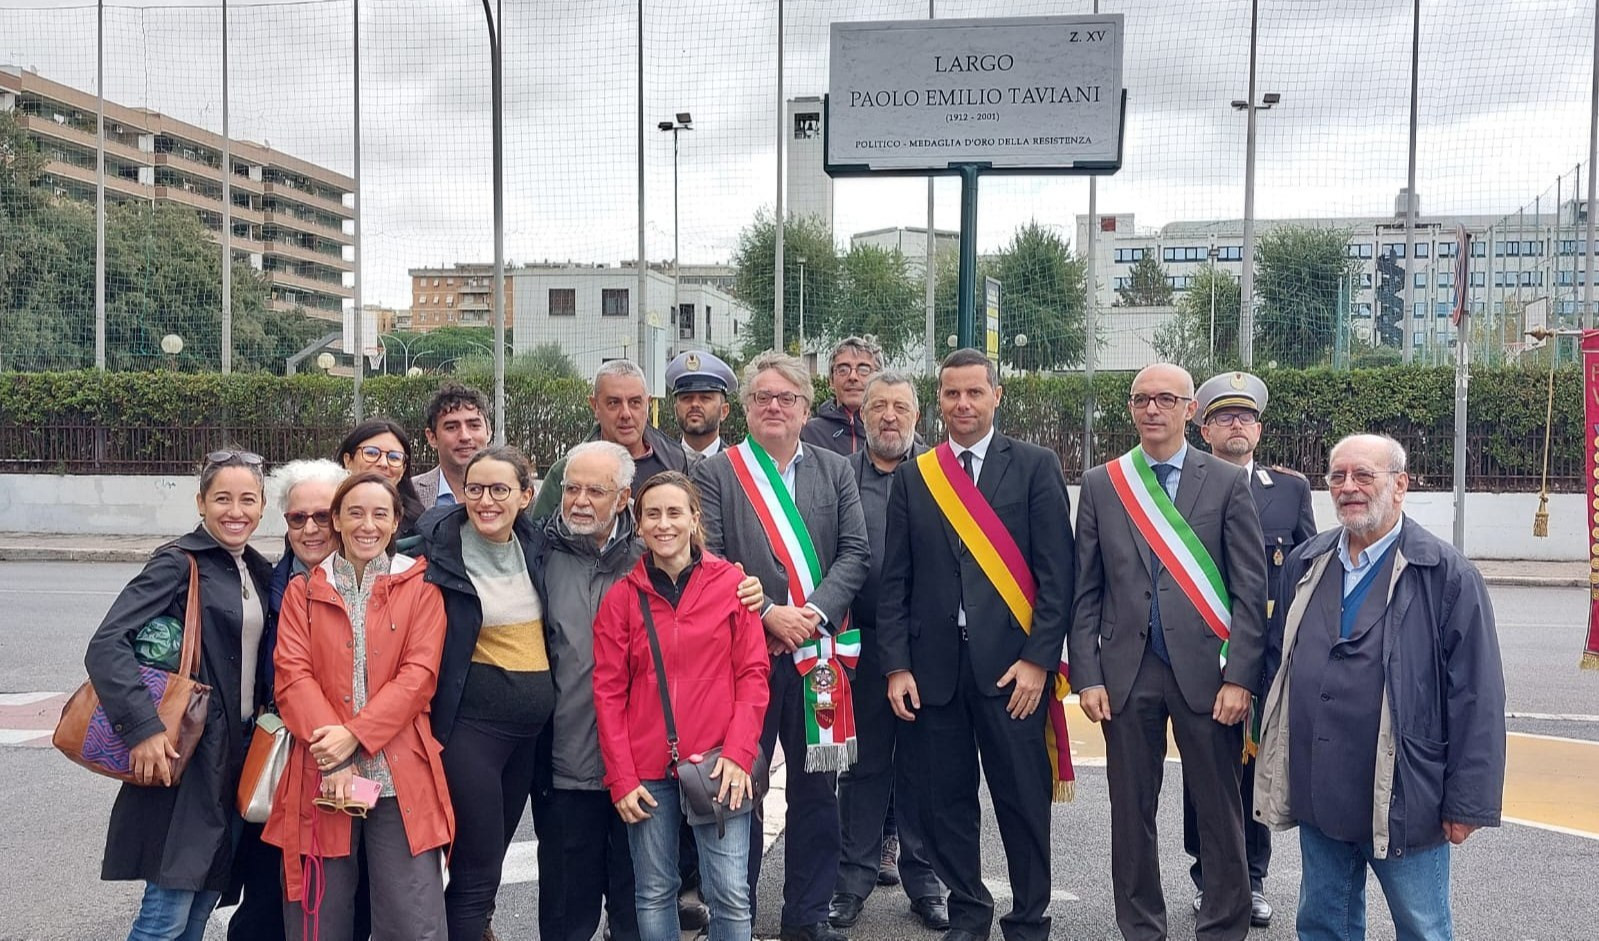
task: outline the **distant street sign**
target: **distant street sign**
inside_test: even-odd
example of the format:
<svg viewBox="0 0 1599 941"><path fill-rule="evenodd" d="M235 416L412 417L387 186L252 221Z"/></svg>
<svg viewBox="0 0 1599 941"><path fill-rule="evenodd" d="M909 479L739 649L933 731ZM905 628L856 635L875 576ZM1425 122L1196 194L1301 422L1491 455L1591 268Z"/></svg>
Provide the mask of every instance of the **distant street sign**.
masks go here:
<svg viewBox="0 0 1599 941"><path fill-rule="evenodd" d="M1034 172L1113 172L1121 163L1123 16L1104 15L832 23L826 130L826 169L829 174L942 172L957 164L983 164L987 169Z"/></svg>

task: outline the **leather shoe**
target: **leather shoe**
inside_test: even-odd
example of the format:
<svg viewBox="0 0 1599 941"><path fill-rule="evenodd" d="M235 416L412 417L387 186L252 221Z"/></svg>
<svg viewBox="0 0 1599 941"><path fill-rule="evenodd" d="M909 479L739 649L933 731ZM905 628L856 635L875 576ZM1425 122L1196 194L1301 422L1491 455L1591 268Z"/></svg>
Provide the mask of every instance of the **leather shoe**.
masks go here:
<svg viewBox="0 0 1599 941"><path fill-rule="evenodd" d="M708 907L699 897L697 892L685 892L678 897L678 917L680 929L684 931L697 931L707 928L710 922L710 915Z"/></svg>
<svg viewBox="0 0 1599 941"><path fill-rule="evenodd" d="M824 921L816 924L801 926L780 926L779 941L848 941L847 936Z"/></svg>
<svg viewBox="0 0 1599 941"><path fill-rule="evenodd" d="M950 926L945 899L939 896L929 896L913 900L910 907L912 912L921 922L923 926L931 930L947 930Z"/></svg>
<svg viewBox="0 0 1599 941"><path fill-rule="evenodd" d="M952 928L943 934L941 941L988 941L988 936L986 933L980 934L964 929L956 928Z"/></svg>
<svg viewBox="0 0 1599 941"><path fill-rule="evenodd" d="M834 895L830 903L828 918L828 923L835 928L847 928L855 925L862 911L864 900L861 896L850 893L841 892Z"/></svg>
<svg viewBox="0 0 1599 941"><path fill-rule="evenodd" d="M1269 927L1273 913L1273 908L1262 892L1256 891L1251 893L1250 922L1253 927Z"/></svg>

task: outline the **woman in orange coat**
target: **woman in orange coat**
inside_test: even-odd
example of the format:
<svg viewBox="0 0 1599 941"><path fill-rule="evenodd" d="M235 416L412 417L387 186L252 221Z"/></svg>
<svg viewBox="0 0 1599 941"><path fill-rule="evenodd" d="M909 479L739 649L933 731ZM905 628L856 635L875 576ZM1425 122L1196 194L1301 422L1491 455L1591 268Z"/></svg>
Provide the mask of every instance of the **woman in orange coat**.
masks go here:
<svg viewBox="0 0 1599 941"><path fill-rule="evenodd" d="M276 653L276 700L295 743L265 831L265 839L284 850L286 927L295 941L317 932L326 941L351 939L359 853L364 855L370 875L373 938L428 940L446 936L440 850L452 841L454 823L438 744L430 732L429 704L435 690L446 625L440 592L422 578L426 562L390 552L402 515L400 495L382 475L367 472L348 478L335 492L331 508L340 548L306 577L292 581L283 600ZM360 800L366 790L377 795L370 809Z"/></svg>

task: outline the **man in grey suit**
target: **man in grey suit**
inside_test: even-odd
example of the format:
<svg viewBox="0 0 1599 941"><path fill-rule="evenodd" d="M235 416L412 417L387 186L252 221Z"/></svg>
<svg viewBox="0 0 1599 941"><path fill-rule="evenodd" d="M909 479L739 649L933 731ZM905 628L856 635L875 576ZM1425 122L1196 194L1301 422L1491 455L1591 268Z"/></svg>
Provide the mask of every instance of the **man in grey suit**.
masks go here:
<svg viewBox="0 0 1599 941"><path fill-rule="evenodd" d="M1155 822L1169 718L1195 802L1206 887L1195 928L1199 941L1238 941L1248 934L1251 902L1240 796L1242 726L1261 680L1264 653L1265 563L1261 530L1244 470L1187 445L1185 426L1197 411L1192 377L1174 364L1145 367L1134 380L1129 405L1141 442L1130 454L1085 473L1077 517L1077 593L1069 639L1071 675L1087 718L1100 723L1105 737L1112 822L1112 871L1118 924L1126 941L1165 941L1167 930Z"/></svg>
<svg viewBox="0 0 1599 941"><path fill-rule="evenodd" d="M708 458L693 469L692 477L701 490L707 550L741 564L765 585L767 601L762 617L773 657L770 698L761 744L769 757L781 738L787 766L787 829L784 895L780 932L781 941L841 941L845 936L827 923L829 903L839 864L840 836L835 770L807 770L806 683L815 684L821 673L800 674L792 654L812 638L844 631L851 603L866 579L870 563L869 540L854 474L847 460L822 448L801 446L800 435L811 405L812 387L799 359L769 350L746 367L742 396L750 430L749 440ZM767 526L789 518L784 508L794 510L804 532L787 531L792 539L809 540L818 564L814 574L791 573L780 558L797 556L770 536ZM751 828L750 882L753 901L761 860L763 828ZM802 601L793 594L794 579L815 578Z"/></svg>

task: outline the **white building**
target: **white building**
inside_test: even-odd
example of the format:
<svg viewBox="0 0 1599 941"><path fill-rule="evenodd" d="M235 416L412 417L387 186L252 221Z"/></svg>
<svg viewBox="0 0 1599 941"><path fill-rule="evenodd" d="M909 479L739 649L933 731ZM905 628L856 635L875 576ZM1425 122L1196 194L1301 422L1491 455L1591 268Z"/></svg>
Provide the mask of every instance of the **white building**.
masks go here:
<svg viewBox="0 0 1599 941"><path fill-rule="evenodd" d="M790 218L813 217L819 218L831 234L833 223L833 180L824 171L824 144L822 99L818 97L791 98L787 103L788 137L786 160L787 183L785 193L785 212Z"/></svg>
<svg viewBox="0 0 1599 941"><path fill-rule="evenodd" d="M514 353L524 354L543 344L557 343L584 375L591 376L606 361L619 358L642 359L652 381L663 374L665 363L682 350L727 350L743 342L739 331L749 322L750 312L725 292L709 284L682 284L678 292L678 312L673 316L674 281L669 274L649 269L644 314L655 329L659 344L640 357L638 342L637 268L632 267L553 265L518 268L514 286L517 320L511 337Z"/></svg>
<svg viewBox="0 0 1599 941"><path fill-rule="evenodd" d="M897 227L870 230L851 235L851 245L869 245L889 251L899 251L906 260L907 271L919 280L925 275L927 250L927 227ZM934 249L937 256L956 256L959 249L959 233L955 231L934 229Z"/></svg>

